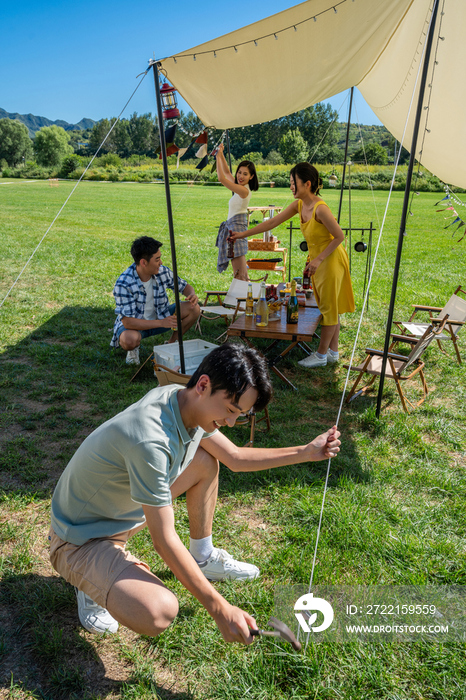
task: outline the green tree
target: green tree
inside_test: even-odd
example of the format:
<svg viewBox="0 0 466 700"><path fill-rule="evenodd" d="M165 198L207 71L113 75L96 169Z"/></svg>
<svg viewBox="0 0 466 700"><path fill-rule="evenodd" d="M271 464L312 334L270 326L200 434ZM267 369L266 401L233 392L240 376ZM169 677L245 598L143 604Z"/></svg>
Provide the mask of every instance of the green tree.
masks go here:
<svg viewBox="0 0 466 700"><path fill-rule="evenodd" d="M297 128L296 129L287 131L280 140L279 145L279 151L285 163L292 164L306 160L309 149L300 132Z"/></svg>
<svg viewBox="0 0 466 700"><path fill-rule="evenodd" d="M388 157L386 149L378 143L370 143L364 148L362 147L355 151L352 157L353 161L361 161L371 165L386 165L388 162Z"/></svg>
<svg viewBox="0 0 466 700"><path fill-rule="evenodd" d="M93 154L98 150L110 130L115 119L109 120L105 118L94 124L89 139L89 145L90 149ZM99 151L99 155L101 155L112 152L116 152L116 146L114 142L114 131L112 131Z"/></svg>
<svg viewBox="0 0 466 700"><path fill-rule="evenodd" d="M267 164L276 165L281 164L283 163L283 159L279 152L275 150L271 150L267 155L266 159L265 157L265 161Z"/></svg>
<svg viewBox="0 0 466 700"><path fill-rule="evenodd" d="M127 120L120 120L115 126L110 137L114 146L116 154L124 158L129 157L133 152L133 143L129 132Z"/></svg>
<svg viewBox="0 0 466 700"><path fill-rule="evenodd" d="M332 162L335 155L335 146L337 145L339 133L336 120L339 114L329 104L319 103L295 113L287 116L282 119L282 128L291 129L298 129L305 142L307 143L309 157L312 162Z"/></svg>
<svg viewBox="0 0 466 700"><path fill-rule="evenodd" d="M0 160L5 160L9 167L14 167L32 155L32 142L29 136L27 127L22 123L16 120L4 119L0 119Z"/></svg>
<svg viewBox="0 0 466 700"><path fill-rule="evenodd" d="M157 146L159 142L157 120L152 118L151 113L145 114L139 116L134 112L128 123L128 133L130 137L132 145L132 153L143 155L154 155Z"/></svg>
<svg viewBox="0 0 466 700"><path fill-rule="evenodd" d="M59 166L65 156L71 154L73 150L69 143L69 136L63 128L55 125L47 127L42 127L36 134L34 141L34 150L37 162L41 165L46 166Z"/></svg>

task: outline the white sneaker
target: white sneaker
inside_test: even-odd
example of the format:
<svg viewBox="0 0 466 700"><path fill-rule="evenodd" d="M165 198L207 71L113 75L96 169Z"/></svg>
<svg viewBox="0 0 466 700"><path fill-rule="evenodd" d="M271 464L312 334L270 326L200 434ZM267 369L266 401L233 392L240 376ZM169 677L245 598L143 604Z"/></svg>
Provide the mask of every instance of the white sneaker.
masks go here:
<svg viewBox="0 0 466 700"><path fill-rule="evenodd" d="M337 352L331 352L329 349L327 352L327 363L334 364L332 363L337 363L339 360L339 353Z"/></svg>
<svg viewBox="0 0 466 700"><path fill-rule="evenodd" d="M118 629L118 623L110 614L106 609L101 607L83 592L75 588L77 598L79 619L83 627L88 631L97 634L104 634L105 632L116 633Z"/></svg>
<svg viewBox="0 0 466 700"><path fill-rule="evenodd" d="M132 350L128 351L127 350L126 360L126 364L130 365L135 364L133 365L138 365L140 364L139 353L139 347Z"/></svg>
<svg viewBox="0 0 466 700"><path fill-rule="evenodd" d="M214 548L210 557L205 562L197 563L207 579L212 581L233 580L252 580L259 576L259 569L253 565L235 560L229 553L222 549Z"/></svg>
<svg viewBox="0 0 466 700"><path fill-rule="evenodd" d="M298 361L298 364L302 366L307 368L322 367L327 365L328 357L326 356L323 358L319 357L315 351L307 357L302 360Z"/></svg>

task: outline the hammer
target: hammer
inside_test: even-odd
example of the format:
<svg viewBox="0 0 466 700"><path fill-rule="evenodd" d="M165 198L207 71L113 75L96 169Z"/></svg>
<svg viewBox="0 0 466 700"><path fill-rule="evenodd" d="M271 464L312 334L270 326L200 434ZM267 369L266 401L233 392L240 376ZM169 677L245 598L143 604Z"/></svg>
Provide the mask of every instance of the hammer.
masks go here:
<svg viewBox="0 0 466 700"><path fill-rule="evenodd" d="M296 651L301 651L301 644L286 624L274 617L271 617L268 622L268 626L272 627L273 631L257 629L251 629L249 633L253 636L270 636L279 637L290 643Z"/></svg>

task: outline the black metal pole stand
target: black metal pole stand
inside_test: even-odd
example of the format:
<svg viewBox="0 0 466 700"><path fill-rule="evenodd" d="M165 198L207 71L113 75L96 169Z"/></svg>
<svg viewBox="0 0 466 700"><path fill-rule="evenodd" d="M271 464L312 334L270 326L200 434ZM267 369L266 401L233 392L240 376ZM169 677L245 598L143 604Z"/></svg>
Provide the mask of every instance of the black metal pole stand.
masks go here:
<svg viewBox="0 0 466 700"><path fill-rule="evenodd" d="M158 63L155 61L151 63L154 73L155 88L157 107L159 135L163 167L168 221L173 272L174 276L174 289L177 319L177 327L180 358L180 368L182 373L185 373L185 364L183 344L181 315L180 300L178 286L178 279L176 253L173 222L169 180L168 165L166 151L166 146L163 122L162 106L159 82L159 78Z"/></svg>
<svg viewBox="0 0 466 700"><path fill-rule="evenodd" d="M292 235L293 225L291 220L290 222L289 228L290 234L289 249L288 270L288 282L291 282L291 269L292 249Z"/></svg>
<svg viewBox="0 0 466 700"><path fill-rule="evenodd" d="M348 148L349 137L351 118L353 96L354 90L352 86L350 96L350 102L349 106L347 127L345 147L345 153L344 158L342 178L340 196L338 215L337 220L339 224L340 222L344 187L346 167Z"/></svg>
<svg viewBox="0 0 466 700"><path fill-rule="evenodd" d="M389 309L387 323L384 349L377 401L376 416L380 416L385 374L393 320L393 316L402 251L403 241L406 234L405 229L408 210L412 177L414 166L415 157L425 89L430 60L431 48L432 46L438 7L438 1L434 0L431 22L427 39L425 55L418 98L416 115L409 161L400 227Z"/></svg>

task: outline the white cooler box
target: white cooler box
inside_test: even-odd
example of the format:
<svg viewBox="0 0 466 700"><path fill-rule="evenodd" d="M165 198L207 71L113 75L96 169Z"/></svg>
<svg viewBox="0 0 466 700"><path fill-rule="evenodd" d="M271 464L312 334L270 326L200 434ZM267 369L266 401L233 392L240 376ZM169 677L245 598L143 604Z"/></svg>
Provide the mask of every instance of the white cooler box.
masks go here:
<svg viewBox="0 0 466 700"><path fill-rule="evenodd" d="M183 345L185 364L185 374L193 374L205 356L209 354L214 349L220 346L201 340L195 340L183 341ZM180 365L180 354L178 342L169 344L154 346L153 350L155 361L171 369Z"/></svg>

